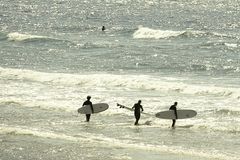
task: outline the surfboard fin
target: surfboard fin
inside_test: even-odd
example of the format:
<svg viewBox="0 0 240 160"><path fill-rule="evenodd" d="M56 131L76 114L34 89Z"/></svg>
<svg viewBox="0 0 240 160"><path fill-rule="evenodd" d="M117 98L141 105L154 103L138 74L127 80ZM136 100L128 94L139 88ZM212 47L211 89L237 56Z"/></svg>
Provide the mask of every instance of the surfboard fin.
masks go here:
<svg viewBox="0 0 240 160"><path fill-rule="evenodd" d="M124 108L126 107L122 105L118 103L117 102L117 106L120 106L120 108Z"/></svg>

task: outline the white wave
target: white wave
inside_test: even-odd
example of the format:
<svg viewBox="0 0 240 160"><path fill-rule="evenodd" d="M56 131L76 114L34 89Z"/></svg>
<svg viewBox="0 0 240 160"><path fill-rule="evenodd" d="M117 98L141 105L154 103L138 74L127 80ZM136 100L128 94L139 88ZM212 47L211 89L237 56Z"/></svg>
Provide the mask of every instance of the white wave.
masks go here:
<svg viewBox="0 0 240 160"><path fill-rule="evenodd" d="M238 44L234 43L224 43L224 45L230 48L237 48L238 46Z"/></svg>
<svg viewBox="0 0 240 160"><path fill-rule="evenodd" d="M176 37L184 33L184 31L179 31L163 30L157 30L145 27L139 27L139 29L133 34L133 38L138 39L145 39L143 38L151 39L149 38L155 39L168 38L172 37Z"/></svg>
<svg viewBox="0 0 240 160"><path fill-rule="evenodd" d="M33 35L27 34L23 34L16 32L12 32L14 33L9 33L7 36L9 41L22 41L30 39L39 39L46 38L48 37L42 36Z"/></svg>
<svg viewBox="0 0 240 160"><path fill-rule="evenodd" d="M221 33L213 32L212 35L219 37L230 37L234 38L234 36L229 35Z"/></svg>
<svg viewBox="0 0 240 160"><path fill-rule="evenodd" d="M230 133L236 134L240 133L240 124L239 126L240 119L236 117L225 116L224 119L226 120L222 121L221 122L221 118L217 117L215 117L209 116L211 117L203 118L204 117L195 118L191 119L191 124L194 125L190 128L193 130L197 131L201 130L202 131L204 130L210 132L217 132L229 134ZM176 125L176 127L190 123L189 120L183 121L184 120L179 120ZM199 116L201 116L200 114ZM229 125L230 124L232 125Z"/></svg>
<svg viewBox="0 0 240 160"><path fill-rule="evenodd" d="M32 97L27 98L27 97L22 98L18 98L16 94L16 97L14 97L8 98L10 97L5 98L1 97L0 100L0 104L3 105L16 105L20 106L38 108L50 110L64 111L69 112L73 112L75 111L77 115L77 110L80 106L80 104L75 104L74 102L67 100L58 100L54 99L53 95L49 96L49 99L45 97L45 98L41 100L32 98Z"/></svg>
<svg viewBox="0 0 240 160"><path fill-rule="evenodd" d="M2 125L0 127L0 133L3 134L21 135L30 135L38 137L48 138L57 139L62 139L77 142L78 140L77 138L63 134L57 134L53 132L39 131L39 130L35 128L29 129L17 127L14 127ZM84 141L87 141L87 136L86 138L80 140Z"/></svg>
<svg viewBox="0 0 240 160"><path fill-rule="evenodd" d="M109 89L117 89L124 88L124 90L157 91L170 92L186 94L202 96L210 95L215 96L226 97L230 97L240 99L240 93L239 88L227 87L222 86L222 87L211 85L206 85L190 84L175 80L172 81L162 77L158 77L147 75L126 75L104 74L77 74L55 73L50 73L40 72L29 70L2 68L0 66L0 78L7 80L15 80L28 81L39 82L45 84L52 84L71 87L80 86L78 87L90 88L94 87L95 89L99 88L100 90Z"/></svg>
<svg viewBox="0 0 240 160"><path fill-rule="evenodd" d="M199 112L203 112L207 109L229 110L235 117L235 112L239 112L238 104L240 93L239 88L221 87L207 85L189 84L181 82L174 78L168 78L146 75L124 75L102 74L76 74L54 73L47 73L28 70L0 68L0 91L1 89L0 105L8 106L9 105L14 105L24 107L30 107L67 112L71 112L75 115L77 115L76 111L82 104L88 94L93 95L93 103L99 103L103 102L109 104L109 109L101 114L105 116L110 116L119 114L122 115L132 116L132 112L127 111L116 106L116 102L131 107L138 99L142 99L146 113L154 114L159 111L168 109L172 101L177 101L175 94L180 95L187 94L183 97L181 96L179 107L183 109L190 108L197 110ZM217 101L212 97L221 98L221 102ZM161 97L162 94L169 95ZM196 119L201 119L206 117L200 117ZM239 132L233 128L232 131ZM150 93L154 93L152 97ZM133 93L133 95L128 96Z"/></svg>
<svg viewBox="0 0 240 160"><path fill-rule="evenodd" d="M100 134L93 134L87 133L75 135L67 135L63 133L58 133L50 131L42 131L38 129L34 128L28 129L19 127L15 127L3 125L1 125L0 128L0 134L24 135L30 135L38 137L55 139L59 139L74 142L76 143L81 142L85 142L102 145L110 147L110 148L115 147L119 147L128 148L147 151L151 151L169 153L174 154L185 155L196 156L204 158L223 160L236 160L239 158L232 156L231 157L217 151L214 151L214 153L208 152L202 150L198 150L190 149L174 146L158 145L132 142L131 140L123 140L112 138L110 138Z"/></svg>
<svg viewBox="0 0 240 160"><path fill-rule="evenodd" d="M177 31L169 30L153 29L146 27L144 27L140 26L137 31L134 32L133 37L133 38L138 39L162 39L166 38L177 37L183 35L181 36L192 37L200 37L210 35L220 37L231 37L233 36L214 32L208 32L193 30L187 30ZM234 47L235 48L239 46L236 44L225 43L226 46L230 47Z"/></svg>

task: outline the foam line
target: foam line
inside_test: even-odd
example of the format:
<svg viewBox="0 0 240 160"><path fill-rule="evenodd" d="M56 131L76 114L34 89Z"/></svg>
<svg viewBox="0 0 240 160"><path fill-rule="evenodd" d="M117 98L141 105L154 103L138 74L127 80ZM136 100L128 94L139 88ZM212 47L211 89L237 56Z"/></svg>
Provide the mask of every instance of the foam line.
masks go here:
<svg viewBox="0 0 240 160"><path fill-rule="evenodd" d="M80 142L87 142L96 143L110 147L119 147L130 148L147 151L162 152L173 154L179 154L195 156L203 157L211 159L226 160L236 160L239 158L232 156L230 157L221 153L217 153L219 152L217 151L214 153L207 153L204 151L197 151L190 149L186 149L174 146L175 147L171 146L161 145L162 146L157 145L140 143L135 143L129 140L121 140L113 138L109 138L99 134L89 134L89 133L77 135L71 136L73 135L67 135L62 133L58 133L45 131L40 131L37 129L31 128L33 129L26 129L18 127L14 127L1 125L0 128L0 134L30 135L38 137L46 138L59 139L75 142L75 143Z"/></svg>

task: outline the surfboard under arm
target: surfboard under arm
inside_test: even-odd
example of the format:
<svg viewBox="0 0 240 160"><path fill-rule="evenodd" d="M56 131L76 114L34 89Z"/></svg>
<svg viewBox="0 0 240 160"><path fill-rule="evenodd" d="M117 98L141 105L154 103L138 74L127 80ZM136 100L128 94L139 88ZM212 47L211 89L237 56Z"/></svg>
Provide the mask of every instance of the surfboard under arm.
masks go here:
<svg viewBox="0 0 240 160"><path fill-rule="evenodd" d="M96 113L102 112L108 109L109 107L110 106L106 103L95 103L97 104L93 104L94 115ZM90 105L85 105L87 106L84 106L80 108L76 111L78 111L78 113L85 114L92 114L92 109L91 111Z"/></svg>
<svg viewBox="0 0 240 160"><path fill-rule="evenodd" d="M177 110L178 119L183 119L195 117L197 114L197 112L193 110L179 109L181 110ZM168 110L166 111L159 112L155 115L157 118L168 119L176 119L176 118L175 114L173 110Z"/></svg>

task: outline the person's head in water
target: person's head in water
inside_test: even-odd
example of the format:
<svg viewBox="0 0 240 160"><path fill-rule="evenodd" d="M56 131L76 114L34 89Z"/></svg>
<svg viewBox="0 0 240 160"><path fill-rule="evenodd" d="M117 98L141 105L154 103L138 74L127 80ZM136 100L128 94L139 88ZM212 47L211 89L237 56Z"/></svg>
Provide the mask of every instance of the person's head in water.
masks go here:
<svg viewBox="0 0 240 160"><path fill-rule="evenodd" d="M179 102L174 102L175 107L178 103Z"/></svg>
<svg viewBox="0 0 240 160"><path fill-rule="evenodd" d="M141 104L141 100L140 101L139 99L138 104Z"/></svg>
<svg viewBox="0 0 240 160"><path fill-rule="evenodd" d="M105 26L102 26L102 31L105 31Z"/></svg>
<svg viewBox="0 0 240 160"><path fill-rule="evenodd" d="M87 100L90 100L91 98L91 96L87 96Z"/></svg>

